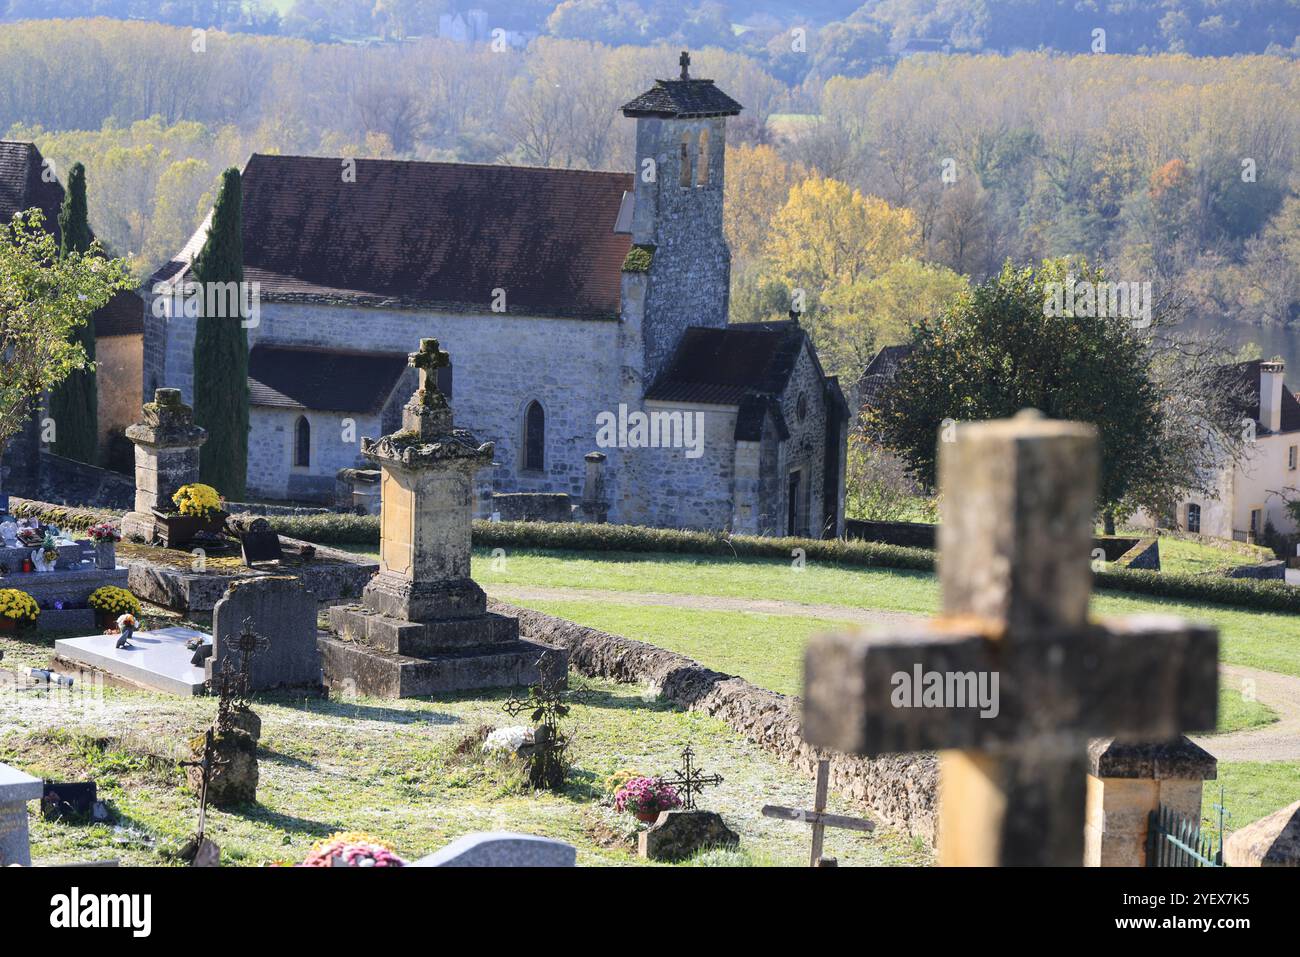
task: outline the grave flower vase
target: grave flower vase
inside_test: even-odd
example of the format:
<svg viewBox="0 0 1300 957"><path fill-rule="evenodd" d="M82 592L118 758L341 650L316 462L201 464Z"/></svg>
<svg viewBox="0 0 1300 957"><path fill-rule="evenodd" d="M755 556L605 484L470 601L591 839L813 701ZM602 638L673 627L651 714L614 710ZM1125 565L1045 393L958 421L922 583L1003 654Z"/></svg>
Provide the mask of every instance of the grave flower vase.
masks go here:
<svg viewBox="0 0 1300 957"><path fill-rule="evenodd" d="M12 634L17 632L18 628L18 622L14 619L2 616L0 616L0 634Z"/></svg>
<svg viewBox="0 0 1300 957"><path fill-rule="evenodd" d="M111 570L116 568L115 542L107 540L94 543L96 569Z"/></svg>
<svg viewBox="0 0 1300 957"><path fill-rule="evenodd" d="M638 820L642 822L652 824L656 822L660 812L657 810L649 811L636 811L635 815Z"/></svg>

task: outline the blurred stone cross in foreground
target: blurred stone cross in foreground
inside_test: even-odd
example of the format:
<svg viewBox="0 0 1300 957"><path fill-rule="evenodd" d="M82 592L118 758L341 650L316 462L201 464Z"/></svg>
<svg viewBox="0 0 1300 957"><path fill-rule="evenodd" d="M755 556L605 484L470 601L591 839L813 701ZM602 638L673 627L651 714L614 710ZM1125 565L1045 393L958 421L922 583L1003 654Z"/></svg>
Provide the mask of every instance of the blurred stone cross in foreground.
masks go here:
<svg viewBox="0 0 1300 957"><path fill-rule="evenodd" d="M1166 741L1186 732L1213 730L1217 714L1217 631L1168 616L1143 616L1107 622L1089 621L1090 564L1099 464L1098 437L1091 425L1043 419L1032 411L1011 419L964 425L939 450L942 515L939 537L943 616L913 628L873 637L837 633L812 640L805 657L804 738L815 746L864 755L945 749L940 757L939 863L951 866L1082 865L1083 859L1088 738L1114 735L1127 741Z"/></svg>

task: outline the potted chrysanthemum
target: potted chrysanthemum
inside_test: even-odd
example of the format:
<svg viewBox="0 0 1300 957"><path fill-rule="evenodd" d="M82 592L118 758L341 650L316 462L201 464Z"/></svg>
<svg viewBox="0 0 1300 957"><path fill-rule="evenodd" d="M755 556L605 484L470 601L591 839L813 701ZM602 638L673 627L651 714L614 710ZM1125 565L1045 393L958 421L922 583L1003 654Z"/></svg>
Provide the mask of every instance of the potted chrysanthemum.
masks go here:
<svg viewBox="0 0 1300 957"><path fill-rule="evenodd" d="M0 590L0 633L12 633L30 626L35 623L40 614L40 608L33 597L18 589L6 588Z"/></svg>
<svg viewBox="0 0 1300 957"><path fill-rule="evenodd" d="M335 833L314 846L300 866L310 867L405 867L405 861L397 855L391 845L373 836L359 832Z"/></svg>
<svg viewBox="0 0 1300 957"><path fill-rule="evenodd" d="M223 531L228 514L225 510L225 501L213 487L198 482L181 486L171 497L176 509L174 513L162 512L155 509L156 527L165 546L175 547L190 543L201 533L218 534Z"/></svg>
<svg viewBox="0 0 1300 957"><path fill-rule="evenodd" d="M614 799L615 807L618 812L628 811L644 822L649 823L656 821L660 813L680 806L682 802L675 788L668 784L658 777L636 777L628 780L617 789Z"/></svg>
<svg viewBox="0 0 1300 957"><path fill-rule="evenodd" d="M129 590L116 586L102 586L89 595L88 604L95 612L97 625L101 630L114 627L119 616L128 615L136 618L141 614L140 601Z"/></svg>

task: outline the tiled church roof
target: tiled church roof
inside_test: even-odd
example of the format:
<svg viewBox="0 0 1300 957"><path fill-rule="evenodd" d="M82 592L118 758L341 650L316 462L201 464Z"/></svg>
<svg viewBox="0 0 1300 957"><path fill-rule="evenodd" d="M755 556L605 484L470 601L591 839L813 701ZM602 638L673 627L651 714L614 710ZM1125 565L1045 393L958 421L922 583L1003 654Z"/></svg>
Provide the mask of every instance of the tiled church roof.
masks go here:
<svg viewBox="0 0 1300 957"><path fill-rule="evenodd" d="M248 379L251 405L256 406L363 413L377 412L382 409L407 367L407 356L403 354L365 353L261 344L257 344L250 350Z"/></svg>
<svg viewBox="0 0 1300 957"><path fill-rule="evenodd" d="M783 439L789 433L777 400L784 392L807 340L806 333L796 321L731 324L724 328L689 327L680 341L671 361L647 393L646 400L738 406L736 438L754 441L760 437L764 415L770 412Z"/></svg>
<svg viewBox="0 0 1300 957"><path fill-rule="evenodd" d="M740 104L715 86L713 79L696 79L689 76L690 58L689 52L683 51L679 60L681 72L677 80L656 80L654 86L622 107L623 114L628 117L653 116L680 118L739 115L743 108Z"/></svg>
<svg viewBox="0 0 1300 957"><path fill-rule="evenodd" d="M246 282L259 282L266 298L323 300L490 311L496 289L504 289L506 313L611 318L619 316L622 266L631 237L613 232L625 192L633 190L633 176L623 173L489 165L356 159L354 181L347 181L344 159L253 154L245 168L243 180L243 229ZM154 276L155 281L177 278L203 242L204 226L184 251Z"/></svg>
<svg viewBox="0 0 1300 957"><path fill-rule="evenodd" d="M711 79L661 80L656 80L655 86L621 107L624 115L630 117L646 116L683 117L732 116L739 114L743 108L739 103L716 87Z"/></svg>
<svg viewBox="0 0 1300 957"><path fill-rule="evenodd" d="M43 158L36 146L29 142L0 140L0 222L8 222L18 212L37 206L43 213L46 227L58 239L57 217L65 191L56 178L48 181L42 178Z"/></svg>

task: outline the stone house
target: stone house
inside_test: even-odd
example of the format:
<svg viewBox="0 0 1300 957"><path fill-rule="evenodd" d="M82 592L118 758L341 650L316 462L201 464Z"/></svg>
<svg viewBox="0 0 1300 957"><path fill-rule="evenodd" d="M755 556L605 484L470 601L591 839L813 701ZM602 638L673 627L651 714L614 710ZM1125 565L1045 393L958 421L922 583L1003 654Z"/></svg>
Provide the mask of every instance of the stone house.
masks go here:
<svg viewBox="0 0 1300 957"><path fill-rule="evenodd" d="M1165 516L1159 524L1209 536L1252 542L1262 539L1268 527L1282 534L1294 534L1298 528L1286 507L1286 501L1300 497L1300 403L1284 381L1284 362L1256 360L1225 367L1226 387L1242 405L1243 424L1255 433L1240 462L1222 467L1212 479L1218 497L1198 496L1186 498L1177 505L1175 516ZM1156 521L1143 512L1134 522L1153 527Z"/></svg>
<svg viewBox="0 0 1300 957"><path fill-rule="evenodd" d="M248 485L253 494L271 498L326 499L340 467L359 465L360 437L379 434L386 416L409 392L396 363L424 337L436 337L452 358L448 390L459 422L496 446L490 477L493 491L582 494L589 451L603 451L610 521L778 534L842 532L847 408L835 379L824 374L805 332L792 322L764 328L727 325L730 255L722 232L726 122L742 108L709 80L689 77L688 60L679 79L660 81L621 109L636 125L636 165L633 173L448 163L252 155L242 175L245 282L255 285L256 317L249 317L251 425ZM174 386L192 403L194 323L181 309L191 259L204 242L206 225L151 279L145 323L143 392ZM650 441L637 429L601 429L611 418L652 419ZM310 388L289 381L301 375L312 378Z"/></svg>

